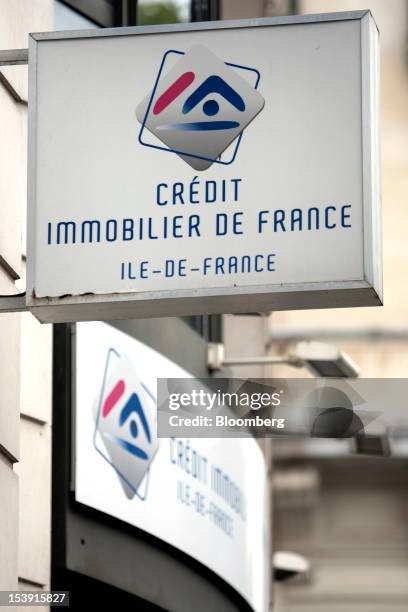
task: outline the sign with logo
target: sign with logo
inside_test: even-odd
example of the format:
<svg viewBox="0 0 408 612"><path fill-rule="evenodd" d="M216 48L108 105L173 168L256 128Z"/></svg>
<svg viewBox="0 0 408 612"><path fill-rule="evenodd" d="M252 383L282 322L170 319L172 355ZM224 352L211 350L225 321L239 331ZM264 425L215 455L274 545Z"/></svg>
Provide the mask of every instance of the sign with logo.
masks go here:
<svg viewBox="0 0 408 612"><path fill-rule="evenodd" d="M139 485L157 450L156 427L156 401L154 395L140 382L129 358L119 354L115 349L110 348L107 353L102 385L94 405L95 426L94 439L95 448L117 472L126 495L131 499L136 493ZM118 363L107 379L110 358L114 356L118 357Z"/></svg>
<svg viewBox="0 0 408 612"><path fill-rule="evenodd" d="M216 573L242 596L256 612L267 612L270 577L268 533L268 497L265 462L255 439L214 439L156 438L156 386L158 377L183 378L190 377L189 373L156 351L104 322L79 323L76 328L75 497L77 501L152 534L202 563Z"/></svg>
<svg viewBox="0 0 408 612"><path fill-rule="evenodd" d="M369 11L267 20L204 24L32 35L30 46L30 84L28 271L27 305L42 322L224 312L266 312L270 310L375 305L382 301L380 196L379 179L377 30Z"/></svg>

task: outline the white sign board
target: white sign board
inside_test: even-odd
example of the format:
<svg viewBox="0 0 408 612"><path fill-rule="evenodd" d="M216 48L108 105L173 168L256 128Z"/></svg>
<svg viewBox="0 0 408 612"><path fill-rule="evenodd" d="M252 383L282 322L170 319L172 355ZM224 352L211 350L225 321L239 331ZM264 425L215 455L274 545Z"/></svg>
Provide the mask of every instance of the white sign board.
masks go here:
<svg viewBox="0 0 408 612"><path fill-rule="evenodd" d="M230 585L258 612L267 612L270 575L268 531L268 494L265 463L257 442L252 439L157 439L155 429L157 377L190 377L188 373L156 351L105 323L78 323L76 331L75 488L75 497L77 501L150 533L194 558L212 570Z"/></svg>
<svg viewBox="0 0 408 612"><path fill-rule="evenodd" d="M30 75L28 281L27 304L41 321L57 321L221 312L265 312L271 310L381 304L381 239L379 175L377 30L369 11L311 16L161 27L82 31L32 35L30 42Z"/></svg>

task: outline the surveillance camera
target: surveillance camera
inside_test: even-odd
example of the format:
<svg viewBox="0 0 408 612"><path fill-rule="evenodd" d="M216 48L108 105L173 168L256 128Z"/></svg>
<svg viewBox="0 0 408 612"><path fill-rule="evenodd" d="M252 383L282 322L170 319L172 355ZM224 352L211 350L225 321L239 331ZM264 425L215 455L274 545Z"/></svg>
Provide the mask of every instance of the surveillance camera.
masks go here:
<svg viewBox="0 0 408 612"><path fill-rule="evenodd" d="M299 554L286 551L276 551L273 556L273 573L275 581L285 581L299 575L307 576L310 570L310 561L303 556Z"/></svg>

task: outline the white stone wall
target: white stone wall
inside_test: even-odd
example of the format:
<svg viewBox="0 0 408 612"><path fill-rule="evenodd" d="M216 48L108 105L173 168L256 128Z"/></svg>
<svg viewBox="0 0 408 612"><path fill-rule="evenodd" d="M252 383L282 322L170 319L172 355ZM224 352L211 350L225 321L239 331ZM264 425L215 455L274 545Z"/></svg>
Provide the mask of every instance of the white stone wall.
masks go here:
<svg viewBox="0 0 408 612"><path fill-rule="evenodd" d="M349 480L339 484L336 472L327 478L314 509L287 509L275 526L277 545L285 549L306 553L313 565L311 580L306 583L282 583L276 590L274 612L402 612L408 608L408 555L406 521L406 464L391 463L387 458L374 465L369 458L358 467L349 466ZM325 341L335 343L356 361L365 377L406 377L408 369L408 286L405 280L408 252L405 225L408 185L408 77L407 53L408 33L408 2L404 0L300 0L299 7L302 14L350 10L371 9L380 31L381 57L381 104L382 178L384 246L384 307L274 313L271 318L271 332L280 336L304 333L317 340L322 333ZM309 377L308 371L281 366L268 369L270 375L281 377ZM291 343L271 341L270 351L287 353ZM380 338L375 339L375 332L381 332Z"/></svg>
<svg viewBox="0 0 408 612"><path fill-rule="evenodd" d="M0 590L50 588L50 498L51 434L51 327L40 326L29 314L1 314L0 319L0 572ZM1 67L0 87L0 294L16 294L24 288L24 250L26 201L27 67ZM0 49L26 48L28 44L28 32L51 30L53 17L52 0L0 0ZM15 94L10 93L10 85Z"/></svg>
<svg viewBox="0 0 408 612"><path fill-rule="evenodd" d="M381 66L381 128L384 284L384 307L281 312L273 315L271 321L271 331L290 332L295 329L319 339L319 332L333 330L334 342L349 353L361 368L362 377L406 377L408 361L408 285L405 280L408 252L405 222L408 188L408 2L404 0L329 0L302 0L298 3L301 13L313 13L365 9L371 10L380 30ZM308 376L305 371L274 367L273 374L277 376ZM382 333L381 342L370 340L371 332L378 330ZM367 338L353 339L353 328L359 328L359 334L365 331ZM400 330L400 341L393 337ZM281 345L281 350L286 352L289 347ZM276 345L271 345L272 350L276 350Z"/></svg>

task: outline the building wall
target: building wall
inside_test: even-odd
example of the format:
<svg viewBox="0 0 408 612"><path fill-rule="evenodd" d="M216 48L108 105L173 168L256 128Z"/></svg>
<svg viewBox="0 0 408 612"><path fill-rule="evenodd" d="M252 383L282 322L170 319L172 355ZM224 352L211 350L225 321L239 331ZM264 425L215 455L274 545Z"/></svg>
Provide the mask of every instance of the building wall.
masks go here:
<svg viewBox="0 0 408 612"><path fill-rule="evenodd" d="M274 612L402 612L407 609L408 593L408 580L407 513L406 494L408 483L407 461L348 457L340 459L310 459L276 466L275 478L280 481L275 490L275 541L278 548L304 554L311 562L311 570L306 579L300 578L278 585Z"/></svg>
<svg viewBox="0 0 408 612"><path fill-rule="evenodd" d="M276 589L275 612L384 612L401 612L407 608L408 561L406 500L407 484L407 460L341 457L335 460L328 458L317 460L309 444L309 456L299 456L299 448L286 449L284 458L276 453L275 472L279 485L275 490L274 538L276 548L302 553L311 560L312 568L309 579L283 583ZM384 262L384 306L380 308L358 308L274 313L270 319L269 352L286 353L297 340L308 339L332 342L348 353L360 367L362 377L406 377L408 370L408 286L404 279L407 259L405 224L408 181L408 81L407 54L408 30L408 2L404 0L383 1L333 0L301 0L298 4L299 12L312 13L364 9L371 9L380 31L381 57L381 107L383 232ZM308 371L281 366L269 368L269 376L309 377ZM313 470L317 486L313 492L304 490L304 480L298 475Z"/></svg>
<svg viewBox="0 0 408 612"><path fill-rule="evenodd" d="M50 550L51 366L51 327L41 327L29 314L1 314L0 319L0 519L1 540L0 553L0 590L49 588ZM27 66L0 68L0 212L2 221L0 225L0 294L15 294L24 289L24 250L26 198ZM28 32L52 29L52 0L0 0L0 49L26 48L28 44Z"/></svg>
<svg viewBox="0 0 408 612"><path fill-rule="evenodd" d="M287 331L288 342L277 347L273 341L271 348L286 352L294 334L301 338L319 339L322 335L330 341L330 332L335 343L346 350L360 367L362 376L373 377L405 377L407 372L408 322L408 286L404 279L407 259L406 234L405 224L400 221L405 217L408 188L408 68L407 58L408 40L408 2L404 0L385 2L381 0L369 0L361 2L357 0L302 0L298 4L301 13L312 13L364 9L371 9L380 31L381 63L381 125L384 282L384 307L281 312L271 316L271 337L278 336L282 341ZM273 373L278 376L305 376L307 372L284 368L274 368Z"/></svg>

